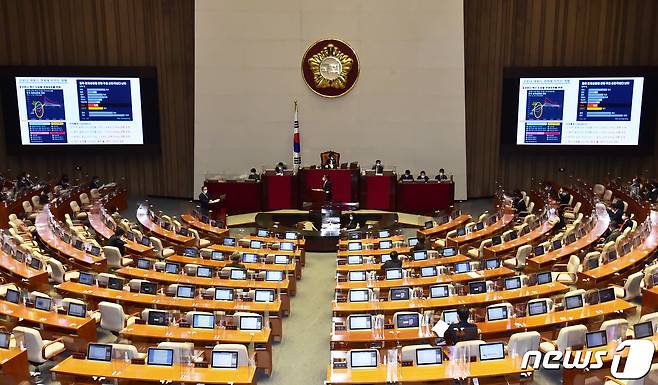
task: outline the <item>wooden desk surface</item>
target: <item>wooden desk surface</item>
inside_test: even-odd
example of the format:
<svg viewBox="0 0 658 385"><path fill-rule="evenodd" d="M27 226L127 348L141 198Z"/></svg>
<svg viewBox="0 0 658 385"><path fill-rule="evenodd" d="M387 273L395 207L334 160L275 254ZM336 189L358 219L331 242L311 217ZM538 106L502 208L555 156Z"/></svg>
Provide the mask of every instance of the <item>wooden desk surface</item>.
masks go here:
<svg viewBox="0 0 658 385"><path fill-rule="evenodd" d="M100 211L100 203L96 203L88 213L88 219L92 227L96 233L101 235L101 237L105 240L109 239L114 233L104 222L102 219L102 215ZM127 250L134 254L143 255L151 254L153 251L153 247L145 245L125 239L125 246Z"/></svg>
<svg viewBox="0 0 658 385"><path fill-rule="evenodd" d="M139 293L135 293L125 290L116 290L86 285L69 281L67 281L57 286L58 291L85 297L93 297L102 300L107 300L113 302L118 302L135 304L144 308L150 307L165 308L171 308L185 310L189 310L194 309L202 311L246 311L250 312L263 313L267 310L272 314L278 314L281 310L281 301L278 299L273 303L238 301L218 301L209 299L197 298L184 298L170 297L163 295L152 295Z"/></svg>
<svg viewBox="0 0 658 385"><path fill-rule="evenodd" d="M266 237L262 237L255 235L247 235L249 236L242 237L239 241L245 241L258 240L264 243L268 243L270 244L274 243L287 242L291 242L299 248L304 248L306 243L304 238L299 239L295 240L289 240L270 236Z"/></svg>
<svg viewBox="0 0 658 385"><path fill-rule="evenodd" d="M495 223L480 230L473 231L470 233L460 236L451 237L447 239L448 246L458 246L478 241L490 237L499 232L500 232L513 223L516 215L512 213L506 213L501 217Z"/></svg>
<svg viewBox="0 0 658 385"><path fill-rule="evenodd" d="M397 235L398 236L393 236L381 238L367 238L351 240L345 239L339 239L339 247L347 247L349 242L359 242L363 245L372 245L377 244L381 241L404 242L405 238L403 236Z"/></svg>
<svg viewBox="0 0 658 385"><path fill-rule="evenodd" d="M230 330L225 328L203 329L186 327L182 328L178 326L158 326L142 324L132 324L123 329L120 333L123 337L130 338L152 339L160 341L169 340L194 342L196 344L207 342L214 342L244 344L249 344L250 342L266 344L270 343L271 333L271 329L267 328L260 331L250 331Z"/></svg>
<svg viewBox="0 0 658 385"><path fill-rule="evenodd" d="M292 251L265 249L255 249L237 246L227 246L215 244L208 247L213 250L220 251L227 253L231 253L236 251L242 253L251 253L259 255L272 254L294 256L298 259L303 253L303 249L297 249Z"/></svg>
<svg viewBox="0 0 658 385"><path fill-rule="evenodd" d="M7 274L15 276L20 280L25 280L30 287L43 289L43 288L48 286L48 272L45 270L37 270L24 263L18 261L0 249L0 268Z"/></svg>
<svg viewBox="0 0 658 385"><path fill-rule="evenodd" d="M182 221L186 223L192 227L196 229L209 234L215 237L221 238L227 235L230 229L226 228L222 228L210 225L199 220L193 216L189 214L183 214L179 217L181 217Z"/></svg>
<svg viewBox="0 0 658 385"><path fill-rule="evenodd" d="M589 287L594 286L598 283L614 278L617 273L638 265L643 264L648 257L652 256L658 245L658 212L651 211L652 228L650 234L639 247L635 248L625 255L611 262L601 265L594 269L578 273L579 279L578 286Z"/></svg>
<svg viewBox="0 0 658 385"><path fill-rule="evenodd" d="M551 217L552 220L546 221L537 228L525 235L509 241L493 246L488 246L484 248L484 256L487 258L499 255L513 252L518 248L524 245L529 244L541 239L552 230L556 223Z"/></svg>
<svg viewBox="0 0 658 385"><path fill-rule="evenodd" d="M417 298L409 300L389 301L345 302L332 301L332 312L337 315L365 313L383 313L390 314L400 311L419 311L433 309L441 309L456 308L463 306L470 308L482 307L499 302L525 302L531 299L548 297L569 291L569 287L557 282L553 282L545 284L525 287L517 289L448 297L442 298Z"/></svg>
<svg viewBox="0 0 658 385"><path fill-rule="evenodd" d="M148 215L148 206L144 204L141 204L138 209L136 215L138 222L152 233L172 243L188 246L194 246L195 240L193 237L180 235L173 231L167 230L154 222L152 220Z"/></svg>
<svg viewBox="0 0 658 385"><path fill-rule="evenodd" d="M431 238L442 234L457 228L463 225L472 219L471 215L466 214L462 214L456 218L447 222L443 224L435 226L429 229L423 229L417 230L417 235L422 235Z"/></svg>
<svg viewBox="0 0 658 385"><path fill-rule="evenodd" d="M475 272L463 273L430 277L407 278L396 280L391 280L340 282L336 282L336 290L344 290L364 288L388 288L406 286L429 286L444 283L458 283L479 280L490 280L507 276L512 276L516 272L506 267L501 267L493 269Z"/></svg>
<svg viewBox="0 0 658 385"><path fill-rule="evenodd" d="M220 261L198 257L191 257L179 255L174 255L167 258L166 261L184 264L196 264L204 266L208 266L218 268L224 268L231 260ZM259 271L264 270L270 270L296 272L296 263L294 262L287 264L277 264L261 262L257 263L243 263L248 270L255 270Z"/></svg>
<svg viewBox="0 0 658 385"><path fill-rule="evenodd" d="M471 362L466 365L448 361L440 365L412 366L406 367L398 366L395 370L381 364L378 368L334 369L330 364L327 370L327 384L372 384L405 383L451 382L459 378L475 378L500 377L521 374L520 370L522 357L507 357L501 360ZM397 380L390 378L392 369ZM530 368L522 372L533 372Z"/></svg>
<svg viewBox="0 0 658 385"><path fill-rule="evenodd" d="M255 366L244 366L237 369L197 368L181 365L176 365L169 367L132 364L121 361L103 362L69 357L50 369L54 374L78 377L103 377L115 379L141 381L159 383L163 380L176 383L185 382L192 383L245 385L254 383Z"/></svg>
<svg viewBox="0 0 658 385"><path fill-rule="evenodd" d="M374 328L369 330L336 330L331 334L330 339L331 344L341 343L346 344L377 342L406 342L421 343L425 340L437 338L436 334L431 329L431 327L425 327L421 326L416 328L378 329Z"/></svg>
<svg viewBox="0 0 658 385"><path fill-rule="evenodd" d="M401 247L394 247L390 249L373 249L351 250L339 250L337 253L337 258L344 257L351 255L362 255L366 256L387 254L392 253L390 252L395 251L401 254L408 254L411 252L412 248L408 246L403 246Z"/></svg>
<svg viewBox="0 0 658 385"><path fill-rule="evenodd" d="M584 322L592 318L601 317L619 312L626 312L635 309L635 305L620 299L616 299L606 303L591 305L587 305L581 308L557 311L535 316L519 317L512 317L506 320L482 322L476 323L484 339L491 335L504 334L508 335L517 332L533 330L539 330L552 327L561 324L568 324L572 325Z"/></svg>
<svg viewBox="0 0 658 385"><path fill-rule="evenodd" d="M42 211L38 213L35 222L36 229L39 236L50 248L58 252L68 259L76 263L92 270L102 272L107 270L107 262L105 258L100 256L97 257L77 249L72 245L63 241L53 232L48 222L48 217L49 205L46 205Z"/></svg>
<svg viewBox="0 0 658 385"><path fill-rule="evenodd" d="M254 289L258 288L265 289L276 289L287 290L290 282L286 279L279 281L236 280L216 278L208 278L192 276L188 276L184 274L173 274L162 272L158 272L154 270L146 270L133 267L124 267L117 270L116 273L123 276L133 278L142 279L170 284L184 284L193 285L199 287L221 287Z"/></svg>
<svg viewBox="0 0 658 385"><path fill-rule="evenodd" d="M569 245L564 246L558 249L551 251L540 256L536 256L528 259L528 266L532 269L539 270L546 267L550 267L557 262L564 260L570 256L588 248L592 245L597 242L600 237L604 234L609 225L609 217L607 214L599 216L595 225L589 232Z"/></svg>
<svg viewBox="0 0 658 385"><path fill-rule="evenodd" d="M97 333L95 328L96 324L94 319L90 317L81 318L63 314L59 314L55 311L46 311L33 308L22 305L0 300L0 314L22 319L33 323L46 325L74 332L77 334L84 334L87 329L93 329L93 336Z"/></svg>
<svg viewBox="0 0 658 385"><path fill-rule="evenodd" d="M17 384L22 382L20 381L29 381L30 377L27 354L27 350L23 350L16 348L4 349L0 348L0 383L7 384Z"/></svg>
<svg viewBox="0 0 658 385"><path fill-rule="evenodd" d="M402 266L403 269L411 269L413 268L418 269L429 266L437 266L451 264L468 261L469 257L459 254L449 257L430 258L420 261L404 260ZM344 272L366 270L371 271L376 270L380 270L382 265L381 263L369 263L365 264L337 264L337 272Z"/></svg>

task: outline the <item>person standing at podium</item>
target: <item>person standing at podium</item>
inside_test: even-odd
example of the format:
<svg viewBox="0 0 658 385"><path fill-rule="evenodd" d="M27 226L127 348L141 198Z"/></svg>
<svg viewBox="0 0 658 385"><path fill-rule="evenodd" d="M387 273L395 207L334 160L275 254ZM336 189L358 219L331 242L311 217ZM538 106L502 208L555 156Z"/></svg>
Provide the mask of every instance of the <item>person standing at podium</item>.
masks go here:
<svg viewBox="0 0 658 385"><path fill-rule="evenodd" d="M200 207L203 214L207 215L209 211L209 208L210 204L216 203L220 200L218 199L212 200L208 194L208 189L206 185L202 186L202 191L198 198L200 203Z"/></svg>
<svg viewBox="0 0 658 385"><path fill-rule="evenodd" d="M325 200L328 204L332 201L332 184L330 180L329 179L327 174L324 174L322 178L323 182L322 189L325 195Z"/></svg>

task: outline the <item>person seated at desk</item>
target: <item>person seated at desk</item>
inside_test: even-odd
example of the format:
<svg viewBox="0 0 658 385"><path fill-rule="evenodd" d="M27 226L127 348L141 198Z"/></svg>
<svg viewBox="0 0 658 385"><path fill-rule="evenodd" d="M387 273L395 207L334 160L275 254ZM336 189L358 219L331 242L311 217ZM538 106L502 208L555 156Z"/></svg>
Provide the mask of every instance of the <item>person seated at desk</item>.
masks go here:
<svg viewBox="0 0 658 385"><path fill-rule="evenodd" d="M236 251L232 253L231 257L231 261L229 264L225 265L225 267L239 269L246 269L245 265L241 263L241 254Z"/></svg>
<svg viewBox="0 0 658 385"><path fill-rule="evenodd" d="M422 170L416 180L419 182L421 182L425 183L429 182L429 177L427 176L425 171L423 169L423 172Z"/></svg>
<svg viewBox="0 0 658 385"><path fill-rule="evenodd" d="M39 196L39 204L43 206L49 203L49 195L48 195L50 191L49 187L45 187L41 192Z"/></svg>
<svg viewBox="0 0 658 385"><path fill-rule="evenodd" d="M69 178L67 174L63 174L58 183L59 187L60 185L62 189L67 189L70 185L70 183Z"/></svg>
<svg viewBox="0 0 658 385"><path fill-rule="evenodd" d="M280 166L278 164L275 168L275 176L283 176L284 174L284 169Z"/></svg>
<svg viewBox="0 0 658 385"><path fill-rule="evenodd" d="M345 228L347 230L354 230L358 228L359 228L359 224L357 220L355 218L353 213L351 211L349 215L349 220Z"/></svg>
<svg viewBox="0 0 658 385"><path fill-rule="evenodd" d="M284 171L287 170L287 166L282 162L279 162L276 167L280 168L282 170L280 171Z"/></svg>
<svg viewBox="0 0 658 385"><path fill-rule="evenodd" d="M558 199L560 206L566 206L568 205L570 200L571 200L571 195L565 190L561 187L560 188L558 192Z"/></svg>
<svg viewBox="0 0 658 385"><path fill-rule="evenodd" d="M445 174L445 170L442 168L440 168L439 173L435 176L435 180L436 180L440 182L445 181L449 180L448 179L447 175Z"/></svg>
<svg viewBox="0 0 658 385"><path fill-rule="evenodd" d="M630 195L634 197L640 197L641 192L643 188L643 186L640 178L638 177L633 178L633 179L629 188Z"/></svg>
<svg viewBox="0 0 658 385"><path fill-rule="evenodd" d="M125 234L125 233L124 229L120 228L117 228L114 234L108 239L107 246L109 246L116 247L123 256L125 253L125 242L121 239Z"/></svg>
<svg viewBox="0 0 658 385"><path fill-rule="evenodd" d="M513 193L512 200L512 205L518 214L522 212L526 212L527 208L524 199L522 198L520 190L516 189Z"/></svg>
<svg viewBox="0 0 658 385"><path fill-rule="evenodd" d="M373 169L375 172L375 174L383 174L384 170L384 166L382 165L381 160L378 159L372 167L372 171Z"/></svg>
<svg viewBox="0 0 658 385"><path fill-rule="evenodd" d="M412 250L415 251L425 250L429 249L426 238L423 234L419 234L417 237L417 241L416 245L413 246Z"/></svg>
<svg viewBox="0 0 658 385"><path fill-rule="evenodd" d="M101 179L97 176L93 176L89 186L91 190L92 189L99 189L103 185Z"/></svg>
<svg viewBox="0 0 658 385"><path fill-rule="evenodd" d="M387 261L382 264L381 269L382 271L386 271L388 269L402 268L402 262L399 258L398 254L395 250L390 252L390 257L391 259Z"/></svg>
<svg viewBox="0 0 658 385"><path fill-rule="evenodd" d="M210 197L208 194L208 189L206 185L202 186L202 191L198 198L199 198L200 205L201 211L205 214L207 214L209 210L209 205L212 204L219 202L219 199L210 199Z"/></svg>
<svg viewBox="0 0 658 385"><path fill-rule="evenodd" d="M251 180L258 181L260 180L260 176L257 172L255 168L251 168L250 173L248 176L248 179Z"/></svg>
<svg viewBox="0 0 658 385"><path fill-rule="evenodd" d="M626 228L632 228L632 220L623 212L621 219L621 223L617 223L611 220L609 230L610 231L609 235L605 238L605 242L602 244L608 243L606 242L614 241L623 233Z"/></svg>
<svg viewBox="0 0 658 385"><path fill-rule="evenodd" d="M324 166L325 169L336 169L338 168L338 164L337 162L334 154L330 154Z"/></svg>
<svg viewBox="0 0 658 385"><path fill-rule="evenodd" d="M624 209L623 201L617 198L615 198L611 204L611 207L607 209L610 219L611 225L618 226L623 223L623 216L624 212L623 207Z"/></svg>
<svg viewBox="0 0 658 385"><path fill-rule="evenodd" d="M412 175L410 170L408 168L400 178L401 183L402 182L405 182L410 181L410 182L414 181L413 175Z"/></svg>
<svg viewBox="0 0 658 385"><path fill-rule="evenodd" d="M471 312L465 307L461 307L457 309L457 311L459 322L451 324L445 332L444 337L447 345L454 345L458 342L476 340L478 339L478 332L477 325L467 322Z"/></svg>

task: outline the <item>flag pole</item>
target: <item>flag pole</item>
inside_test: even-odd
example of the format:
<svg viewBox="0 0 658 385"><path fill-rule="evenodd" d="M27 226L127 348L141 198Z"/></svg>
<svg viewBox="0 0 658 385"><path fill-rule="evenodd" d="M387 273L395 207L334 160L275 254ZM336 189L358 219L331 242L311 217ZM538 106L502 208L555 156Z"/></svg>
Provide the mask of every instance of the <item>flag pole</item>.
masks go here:
<svg viewBox="0 0 658 385"><path fill-rule="evenodd" d="M301 164L300 143L299 124L298 117L298 101L294 99L294 111L293 134L293 168L296 175L299 169Z"/></svg>

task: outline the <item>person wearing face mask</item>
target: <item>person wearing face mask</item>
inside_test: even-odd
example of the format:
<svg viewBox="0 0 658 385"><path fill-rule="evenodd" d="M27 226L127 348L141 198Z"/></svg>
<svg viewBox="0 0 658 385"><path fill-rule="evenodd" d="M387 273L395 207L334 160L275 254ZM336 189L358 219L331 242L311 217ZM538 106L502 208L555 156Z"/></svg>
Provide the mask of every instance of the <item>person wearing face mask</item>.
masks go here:
<svg viewBox="0 0 658 385"><path fill-rule="evenodd" d="M400 181L403 182L413 182L414 178L409 169L408 168L400 178Z"/></svg>
<svg viewBox="0 0 658 385"><path fill-rule="evenodd" d="M435 180L440 181L438 182L446 181L449 179L445 173L445 169L441 168L435 178Z"/></svg>
<svg viewBox="0 0 658 385"><path fill-rule="evenodd" d="M208 213L210 204L216 203L219 202L219 199L211 199L208 193L208 188L204 185L202 188L201 193L198 198L199 199L201 211L205 214L207 214Z"/></svg>
<svg viewBox="0 0 658 385"><path fill-rule="evenodd" d="M346 226L346 229L349 230L353 230L358 228L359 227L358 223L355 218L353 213L350 212L349 216L349 220Z"/></svg>
<svg viewBox="0 0 658 385"><path fill-rule="evenodd" d="M423 169L423 172L422 170L417 178L417 181L425 183L429 181L429 177L427 176L425 171Z"/></svg>
<svg viewBox="0 0 658 385"><path fill-rule="evenodd" d="M375 174L383 174L384 170L384 166L382 165L381 160L376 160L375 164L372 166L372 170L376 171L375 172Z"/></svg>

